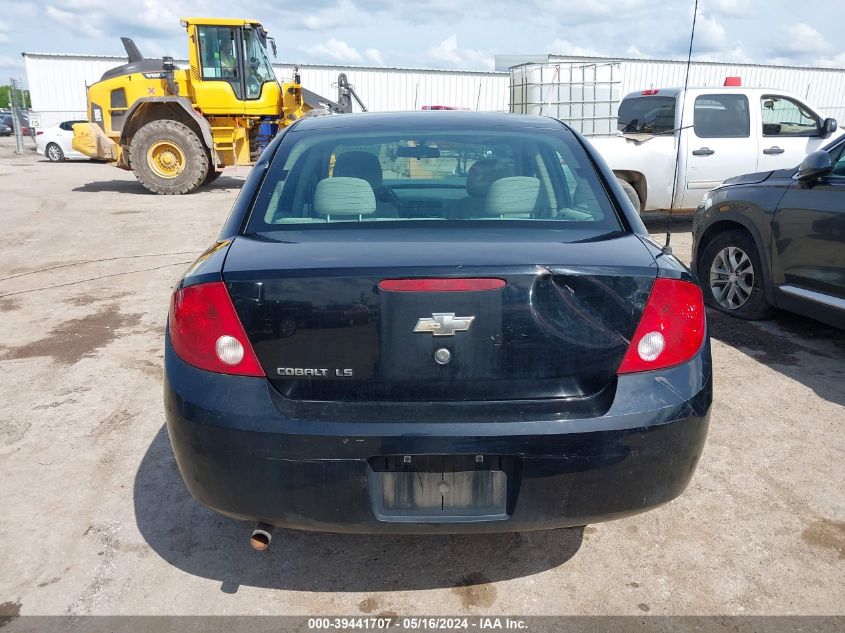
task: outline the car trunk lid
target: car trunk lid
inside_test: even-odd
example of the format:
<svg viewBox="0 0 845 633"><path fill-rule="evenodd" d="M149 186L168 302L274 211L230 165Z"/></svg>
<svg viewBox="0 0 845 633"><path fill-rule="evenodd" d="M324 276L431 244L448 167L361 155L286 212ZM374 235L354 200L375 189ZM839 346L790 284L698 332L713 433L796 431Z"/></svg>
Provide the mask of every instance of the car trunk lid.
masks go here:
<svg viewBox="0 0 845 633"><path fill-rule="evenodd" d="M590 398L610 385L639 319L657 270L653 258L634 235L574 241L569 231L473 231L471 241L459 238L460 232L399 230L342 230L287 232L284 240L253 236L236 238L228 254L223 274L233 302L269 380L286 397L295 399L349 401L440 401ZM398 290L385 280L502 280L498 287L482 290Z"/></svg>

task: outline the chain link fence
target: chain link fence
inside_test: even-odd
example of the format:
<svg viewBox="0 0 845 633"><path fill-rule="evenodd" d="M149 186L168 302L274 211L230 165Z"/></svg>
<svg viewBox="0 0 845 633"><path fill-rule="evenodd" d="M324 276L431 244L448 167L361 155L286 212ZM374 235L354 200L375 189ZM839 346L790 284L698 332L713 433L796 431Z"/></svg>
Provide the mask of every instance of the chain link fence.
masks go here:
<svg viewBox="0 0 845 633"><path fill-rule="evenodd" d="M24 150L24 140L27 135L34 143L35 131L30 124L30 120L28 115L29 105L26 93L21 87L21 81L10 77L10 113L12 126L16 144L16 154L22 154Z"/></svg>

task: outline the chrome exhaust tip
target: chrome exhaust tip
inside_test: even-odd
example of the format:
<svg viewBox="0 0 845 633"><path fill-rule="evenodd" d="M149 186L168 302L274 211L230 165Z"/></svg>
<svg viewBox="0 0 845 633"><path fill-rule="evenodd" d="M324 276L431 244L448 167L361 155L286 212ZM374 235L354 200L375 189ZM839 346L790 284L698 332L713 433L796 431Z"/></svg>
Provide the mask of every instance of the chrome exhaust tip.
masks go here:
<svg viewBox="0 0 845 633"><path fill-rule="evenodd" d="M250 539L250 546L257 551L264 551L269 547L272 537L272 526L259 522L253 530Z"/></svg>

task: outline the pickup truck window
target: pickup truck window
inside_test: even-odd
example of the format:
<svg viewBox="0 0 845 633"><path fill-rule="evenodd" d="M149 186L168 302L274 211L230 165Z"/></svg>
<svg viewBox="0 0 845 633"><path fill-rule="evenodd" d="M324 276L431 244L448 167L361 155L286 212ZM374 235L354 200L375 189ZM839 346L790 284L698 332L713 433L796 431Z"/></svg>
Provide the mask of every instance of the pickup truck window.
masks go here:
<svg viewBox="0 0 845 633"><path fill-rule="evenodd" d="M820 121L816 115L806 109L803 105L784 97L767 95L761 98L762 127L763 136L817 136L819 132Z"/></svg>
<svg viewBox="0 0 845 633"><path fill-rule="evenodd" d="M694 131L696 136L700 138L744 138L750 136L750 121L748 100L745 95L731 94L707 94L696 97L694 105Z"/></svg>
<svg viewBox="0 0 845 633"><path fill-rule="evenodd" d="M644 96L624 99L620 105L617 120L617 127L620 132L627 133L665 134L675 129L675 97Z"/></svg>

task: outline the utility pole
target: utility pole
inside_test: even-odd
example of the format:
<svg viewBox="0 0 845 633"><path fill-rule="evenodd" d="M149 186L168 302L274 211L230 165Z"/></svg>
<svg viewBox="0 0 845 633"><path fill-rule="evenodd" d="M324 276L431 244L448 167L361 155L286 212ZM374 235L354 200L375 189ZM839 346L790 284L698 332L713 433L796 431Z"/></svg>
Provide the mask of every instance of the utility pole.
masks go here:
<svg viewBox="0 0 845 633"><path fill-rule="evenodd" d="M16 143L16 154L23 154L23 137L20 113L21 104L20 101L20 94L18 90L18 83L14 78L10 78L10 102L12 114L12 118L14 125L14 131Z"/></svg>

